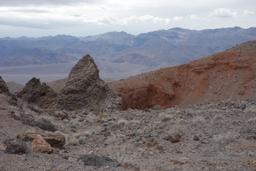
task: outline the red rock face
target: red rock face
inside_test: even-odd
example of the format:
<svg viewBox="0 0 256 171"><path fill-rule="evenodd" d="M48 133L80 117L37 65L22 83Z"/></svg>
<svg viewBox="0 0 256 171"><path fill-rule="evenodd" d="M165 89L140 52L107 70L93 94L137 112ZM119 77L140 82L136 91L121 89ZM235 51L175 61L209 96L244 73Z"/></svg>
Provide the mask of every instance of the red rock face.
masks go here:
<svg viewBox="0 0 256 171"><path fill-rule="evenodd" d="M167 102L171 103L172 99L174 99L175 95L171 93L168 93L163 90L162 91L162 87L157 87L157 85L149 84L148 85L144 87L140 87L132 89L133 88L128 89L124 89L124 91L120 89L119 89L122 95L123 102L122 104L122 108L126 109L128 106L132 106L134 108L150 108L155 106L156 104L156 100L158 105L165 106Z"/></svg>
<svg viewBox="0 0 256 171"><path fill-rule="evenodd" d="M175 67L166 68L136 76L123 80L117 81L110 84L113 90L119 94L122 98L122 108L125 109L132 108L141 109L150 108L154 106L159 106L163 108L171 107L177 105L181 105L181 106L206 102L214 102L227 99L247 99L256 95L256 81L255 77L256 71L256 41L248 42L226 51L183 65Z"/></svg>

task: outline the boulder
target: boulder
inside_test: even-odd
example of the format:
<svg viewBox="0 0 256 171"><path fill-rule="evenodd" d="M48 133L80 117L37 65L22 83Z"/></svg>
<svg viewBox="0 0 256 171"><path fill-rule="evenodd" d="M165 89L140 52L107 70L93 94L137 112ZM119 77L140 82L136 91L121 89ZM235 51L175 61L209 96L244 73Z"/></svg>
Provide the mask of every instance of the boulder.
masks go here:
<svg viewBox="0 0 256 171"><path fill-rule="evenodd" d="M44 139L53 147L58 148L62 148L65 144L66 141L64 140L66 140L64 135L60 133L50 133L43 135Z"/></svg>
<svg viewBox="0 0 256 171"><path fill-rule="evenodd" d="M44 138L40 135L36 135L33 141L32 142L32 151L36 153L47 153L49 154L53 152L53 149L50 144L46 142Z"/></svg>
<svg viewBox="0 0 256 171"><path fill-rule="evenodd" d="M119 102L118 98L114 94L103 80L100 79L99 75L99 71L93 59L88 55L86 55L74 66L70 73L67 81L64 87L60 92L58 100L58 108L71 111L72 110L77 110L85 108L89 109L98 110L114 109L118 108Z"/></svg>
<svg viewBox="0 0 256 171"><path fill-rule="evenodd" d="M36 78L32 78L25 86L22 91L18 93L18 97L22 99L30 104L34 104L40 107L45 109L53 107L56 101L57 97L57 93L55 93L53 89L52 89L45 83L41 83L41 81L40 80Z"/></svg>
<svg viewBox="0 0 256 171"><path fill-rule="evenodd" d="M5 146L4 152L8 154L19 154L19 155L23 154L27 154L29 151L28 147L26 143L20 140L10 139L9 139L4 142Z"/></svg>
<svg viewBox="0 0 256 171"><path fill-rule="evenodd" d="M166 137L164 139L171 142L172 143L179 143L181 140L182 136L183 135L179 133L175 133L171 135L169 135Z"/></svg>
<svg viewBox="0 0 256 171"><path fill-rule="evenodd" d="M87 154L89 155L84 155L80 156L79 160L81 160L84 164L86 166L104 167L118 167L120 164L115 160L105 156L100 156L92 154Z"/></svg>
<svg viewBox="0 0 256 171"><path fill-rule="evenodd" d="M40 118L40 119L34 122L34 126L38 127L44 130L53 132L56 131L57 131L57 129L55 125L53 124L52 123L50 120L44 118Z"/></svg>
<svg viewBox="0 0 256 171"><path fill-rule="evenodd" d="M65 136L63 134L59 133L46 133L30 132L26 132L22 134L20 134L16 137L24 141L32 141L37 137L35 136L39 135L48 143L53 147L57 148L61 148L65 145L66 141Z"/></svg>

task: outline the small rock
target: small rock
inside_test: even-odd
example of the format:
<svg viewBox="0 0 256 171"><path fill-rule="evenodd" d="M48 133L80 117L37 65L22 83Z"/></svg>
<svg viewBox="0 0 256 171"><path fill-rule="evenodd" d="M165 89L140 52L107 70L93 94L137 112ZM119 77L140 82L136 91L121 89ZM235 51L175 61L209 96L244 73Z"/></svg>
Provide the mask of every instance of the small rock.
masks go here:
<svg viewBox="0 0 256 171"><path fill-rule="evenodd" d="M7 140L3 143L6 145L5 152L5 153L10 154L19 154L19 155L23 154L27 154L29 151L29 150L25 142L18 140L10 139L8 140Z"/></svg>
<svg viewBox="0 0 256 171"><path fill-rule="evenodd" d="M43 138L53 147L59 148L63 148L64 144L65 146L66 141L65 136L63 134L59 133L50 133L43 135Z"/></svg>
<svg viewBox="0 0 256 171"><path fill-rule="evenodd" d="M130 171L140 171L140 167L137 166L130 163L126 163L122 164L122 167L127 170L128 169Z"/></svg>
<svg viewBox="0 0 256 171"><path fill-rule="evenodd" d="M177 160L175 159L170 160L170 164L171 163L174 165L183 165L189 163L189 159L187 158L181 158Z"/></svg>
<svg viewBox="0 0 256 171"><path fill-rule="evenodd" d="M78 138L77 138L73 136L69 136L68 139L68 140L67 144L70 145L75 146L79 145L79 141Z"/></svg>
<svg viewBox="0 0 256 171"><path fill-rule="evenodd" d="M240 107L240 109L244 111L246 109L247 105L245 104L241 104Z"/></svg>
<svg viewBox="0 0 256 171"><path fill-rule="evenodd" d="M122 118L118 120L117 123L119 125L125 125L129 123L129 121L125 119Z"/></svg>
<svg viewBox="0 0 256 171"><path fill-rule="evenodd" d="M5 151L6 150L6 146L4 144L0 144L0 151Z"/></svg>
<svg viewBox="0 0 256 171"><path fill-rule="evenodd" d="M56 126L52 124L52 122L47 119L43 118L42 118L37 121L35 121L35 126L36 126L44 130L53 132L56 131L57 131L57 130Z"/></svg>
<svg viewBox="0 0 256 171"><path fill-rule="evenodd" d="M32 148L33 152L38 153L47 153L49 154L53 152L53 149L49 143L47 143L41 135L36 135L35 139L32 142Z"/></svg>
<svg viewBox="0 0 256 171"><path fill-rule="evenodd" d="M59 133L44 133L30 132L26 132L22 134L20 134L16 137L24 141L33 141L36 137L38 135L42 136L47 143L48 143L53 147L57 148L61 148L65 145L66 141L65 136L63 134Z"/></svg>
<svg viewBox="0 0 256 171"><path fill-rule="evenodd" d="M82 122L86 119L83 118L79 118L78 122Z"/></svg>
<svg viewBox="0 0 256 171"><path fill-rule="evenodd" d="M84 164L86 166L105 167L107 166L112 167L118 167L120 165L117 161L105 156L99 156L91 154L87 155L84 155L79 158L79 160L81 160Z"/></svg>
<svg viewBox="0 0 256 171"><path fill-rule="evenodd" d="M196 134L193 138L194 141L199 141L200 140L198 136Z"/></svg>
<svg viewBox="0 0 256 171"><path fill-rule="evenodd" d="M53 111L53 116L59 119L64 120L68 119L69 117L67 113L62 111L55 111L54 113Z"/></svg>
<svg viewBox="0 0 256 171"><path fill-rule="evenodd" d="M171 142L172 143L177 143L181 141L182 135L178 133L174 133L176 134L170 135L164 138L166 140Z"/></svg>
<svg viewBox="0 0 256 171"><path fill-rule="evenodd" d="M78 141L80 145L82 145L86 144L86 140L85 137L80 137Z"/></svg>

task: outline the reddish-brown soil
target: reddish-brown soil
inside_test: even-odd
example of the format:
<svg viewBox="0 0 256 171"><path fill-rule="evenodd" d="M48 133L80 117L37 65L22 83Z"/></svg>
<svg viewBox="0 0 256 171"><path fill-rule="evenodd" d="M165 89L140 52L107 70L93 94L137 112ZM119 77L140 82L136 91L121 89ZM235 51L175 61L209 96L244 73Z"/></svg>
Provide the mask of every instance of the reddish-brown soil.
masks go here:
<svg viewBox="0 0 256 171"><path fill-rule="evenodd" d="M181 106L199 103L211 102L215 102L219 100L234 99L241 99L239 100L247 99L256 95L256 81L255 77L256 71L256 41L252 41L240 45L226 51L180 66L165 68L128 78L128 79L117 81L110 84L113 90L119 94L122 98L122 105L123 109L133 108L142 109L158 106L165 108L177 105L181 105Z"/></svg>

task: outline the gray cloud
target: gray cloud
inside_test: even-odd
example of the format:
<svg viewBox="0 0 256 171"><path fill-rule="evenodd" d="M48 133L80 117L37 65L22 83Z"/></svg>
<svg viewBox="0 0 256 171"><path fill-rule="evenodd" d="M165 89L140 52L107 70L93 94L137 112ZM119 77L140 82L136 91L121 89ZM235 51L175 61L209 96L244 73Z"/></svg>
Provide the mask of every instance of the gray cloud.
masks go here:
<svg viewBox="0 0 256 171"><path fill-rule="evenodd" d="M43 24L39 22L28 22L24 20L16 20L8 18L2 17L0 19L0 25L2 26L6 26L21 27L28 28L41 29L45 29L49 27L49 24Z"/></svg>
<svg viewBox="0 0 256 171"><path fill-rule="evenodd" d="M219 8L217 9L216 9L210 13L210 16L214 17L225 18L229 18L237 16L237 12L230 9L224 8Z"/></svg>
<svg viewBox="0 0 256 171"><path fill-rule="evenodd" d="M29 13L48 13L49 11L48 10L36 9L11 9L8 11L14 12Z"/></svg>
<svg viewBox="0 0 256 171"><path fill-rule="evenodd" d="M135 34L161 29L167 29L173 27L181 27L195 29L213 28L237 26L246 27L255 26L256 5L256 1L250 0L197 0L138 0L130 0L126 1L118 0L0 0L0 28L1 36L25 35L30 36L61 34L84 35L88 35L111 31L118 31L123 30Z"/></svg>
<svg viewBox="0 0 256 171"><path fill-rule="evenodd" d="M26 19L18 18L20 19L15 18L3 17L0 16L0 26L10 26L20 28L18 27L29 28L38 29L42 30L57 29L63 27L77 27L81 24L80 23L76 21L64 20L58 20L40 19L34 20Z"/></svg>
<svg viewBox="0 0 256 171"><path fill-rule="evenodd" d="M100 2L103 0L0 0L0 6L19 6L36 5L66 5L77 4L84 3L91 4Z"/></svg>

